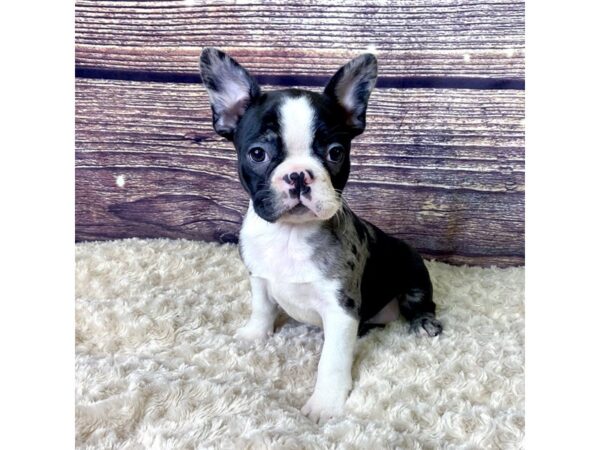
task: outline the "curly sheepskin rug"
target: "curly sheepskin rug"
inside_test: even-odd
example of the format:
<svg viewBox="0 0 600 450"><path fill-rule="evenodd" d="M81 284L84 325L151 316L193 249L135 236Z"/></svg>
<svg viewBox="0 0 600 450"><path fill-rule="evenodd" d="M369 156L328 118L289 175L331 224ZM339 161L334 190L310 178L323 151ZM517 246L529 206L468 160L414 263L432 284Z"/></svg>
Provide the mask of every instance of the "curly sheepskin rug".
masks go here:
<svg viewBox="0 0 600 450"><path fill-rule="evenodd" d="M76 245L76 444L78 448L125 449L261 448L284 449L338 448L353 449L521 448L524 431L524 269L457 267L429 261L439 316L445 327L443 335L432 339L409 334L407 322L398 321L368 334L358 342L353 370L354 385L346 405L346 414L319 427L299 412L312 391L324 335L320 329L284 319L273 337L264 343L239 342L232 336L250 315L250 284L235 246L180 240L130 240Z"/></svg>

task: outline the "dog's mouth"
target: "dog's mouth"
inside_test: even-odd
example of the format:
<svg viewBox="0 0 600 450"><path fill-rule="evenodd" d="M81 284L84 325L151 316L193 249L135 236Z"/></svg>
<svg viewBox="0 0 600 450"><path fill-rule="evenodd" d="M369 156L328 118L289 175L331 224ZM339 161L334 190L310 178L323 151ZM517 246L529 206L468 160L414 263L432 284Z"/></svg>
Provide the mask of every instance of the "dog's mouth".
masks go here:
<svg viewBox="0 0 600 450"><path fill-rule="evenodd" d="M296 205L288 211L288 214L295 215L300 215L308 212L312 212L308 207L301 203L299 203Z"/></svg>
<svg viewBox="0 0 600 450"><path fill-rule="evenodd" d="M317 215L312 209L300 202L294 206L286 211L280 219L284 222L299 223L303 222L310 221L317 219Z"/></svg>

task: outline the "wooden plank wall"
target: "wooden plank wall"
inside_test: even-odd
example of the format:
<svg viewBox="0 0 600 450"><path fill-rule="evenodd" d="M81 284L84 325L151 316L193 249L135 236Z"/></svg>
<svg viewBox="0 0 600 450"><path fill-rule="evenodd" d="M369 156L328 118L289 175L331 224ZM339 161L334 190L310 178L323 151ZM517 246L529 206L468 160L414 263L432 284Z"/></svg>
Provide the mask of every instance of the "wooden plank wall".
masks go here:
<svg viewBox="0 0 600 450"><path fill-rule="evenodd" d="M353 170L345 197L357 213L417 247L426 256L453 263L506 266L524 264L524 5L522 1L435 0L344 2L331 1L271 2L195 1L76 1L76 237L77 241L134 237L164 237L235 241L248 200L238 184L232 145L213 133L207 96L197 74L198 55L204 46L216 46L228 52L257 75L267 89L295 86L318 90L342 63L366 50L377 53L381 76L369 106L367 131L353 145Z"/></svg>

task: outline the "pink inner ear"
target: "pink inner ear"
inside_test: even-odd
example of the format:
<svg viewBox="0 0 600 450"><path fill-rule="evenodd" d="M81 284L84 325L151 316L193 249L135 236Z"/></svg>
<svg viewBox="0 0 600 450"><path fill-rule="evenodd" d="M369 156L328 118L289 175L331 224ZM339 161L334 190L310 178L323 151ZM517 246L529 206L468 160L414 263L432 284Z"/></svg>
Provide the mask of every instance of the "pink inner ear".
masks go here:
<svg viewBox="0 0 600 450"><path fill-rule="evenodd" d="M244 98L239 100L221 113L218 124L222 128L231 130L235 128L239 120L244 113L247 107L249 100L246 98Z"/></svg>

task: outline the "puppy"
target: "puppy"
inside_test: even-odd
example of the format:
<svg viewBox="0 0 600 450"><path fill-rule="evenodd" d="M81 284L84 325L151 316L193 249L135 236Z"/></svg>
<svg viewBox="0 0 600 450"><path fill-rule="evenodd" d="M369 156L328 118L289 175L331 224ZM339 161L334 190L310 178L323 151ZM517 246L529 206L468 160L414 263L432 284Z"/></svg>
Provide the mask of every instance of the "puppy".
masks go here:
<svg viewBox="0 0 600 450"><path fill-rule="evenodd" d="M210 99L214 129L220 135L233 142L238 155L238 170L241 184L251 198L240 234L240 254L249 272L252 290L252 314L247 324L237 332L238 337L252 340L263 339L272 334L279 307L294 319L323 328L325 337L314 392L302 409L303 414L319 423L341 413L352 385L351 370L356 339L371 328L395 320L401 314L409 321L411 330L436 337L443 328L436 318L429 274L420 255L406 243L388 235L372 224L356 216L342 199L342 192L349 176L351 140L365 130L367 103L377 78L377 60L372 54L361 55L338 70L320 94L294 88L263 93L254 78L232 58L218 50L207 47L200 56L200 71Z"/></svg>

